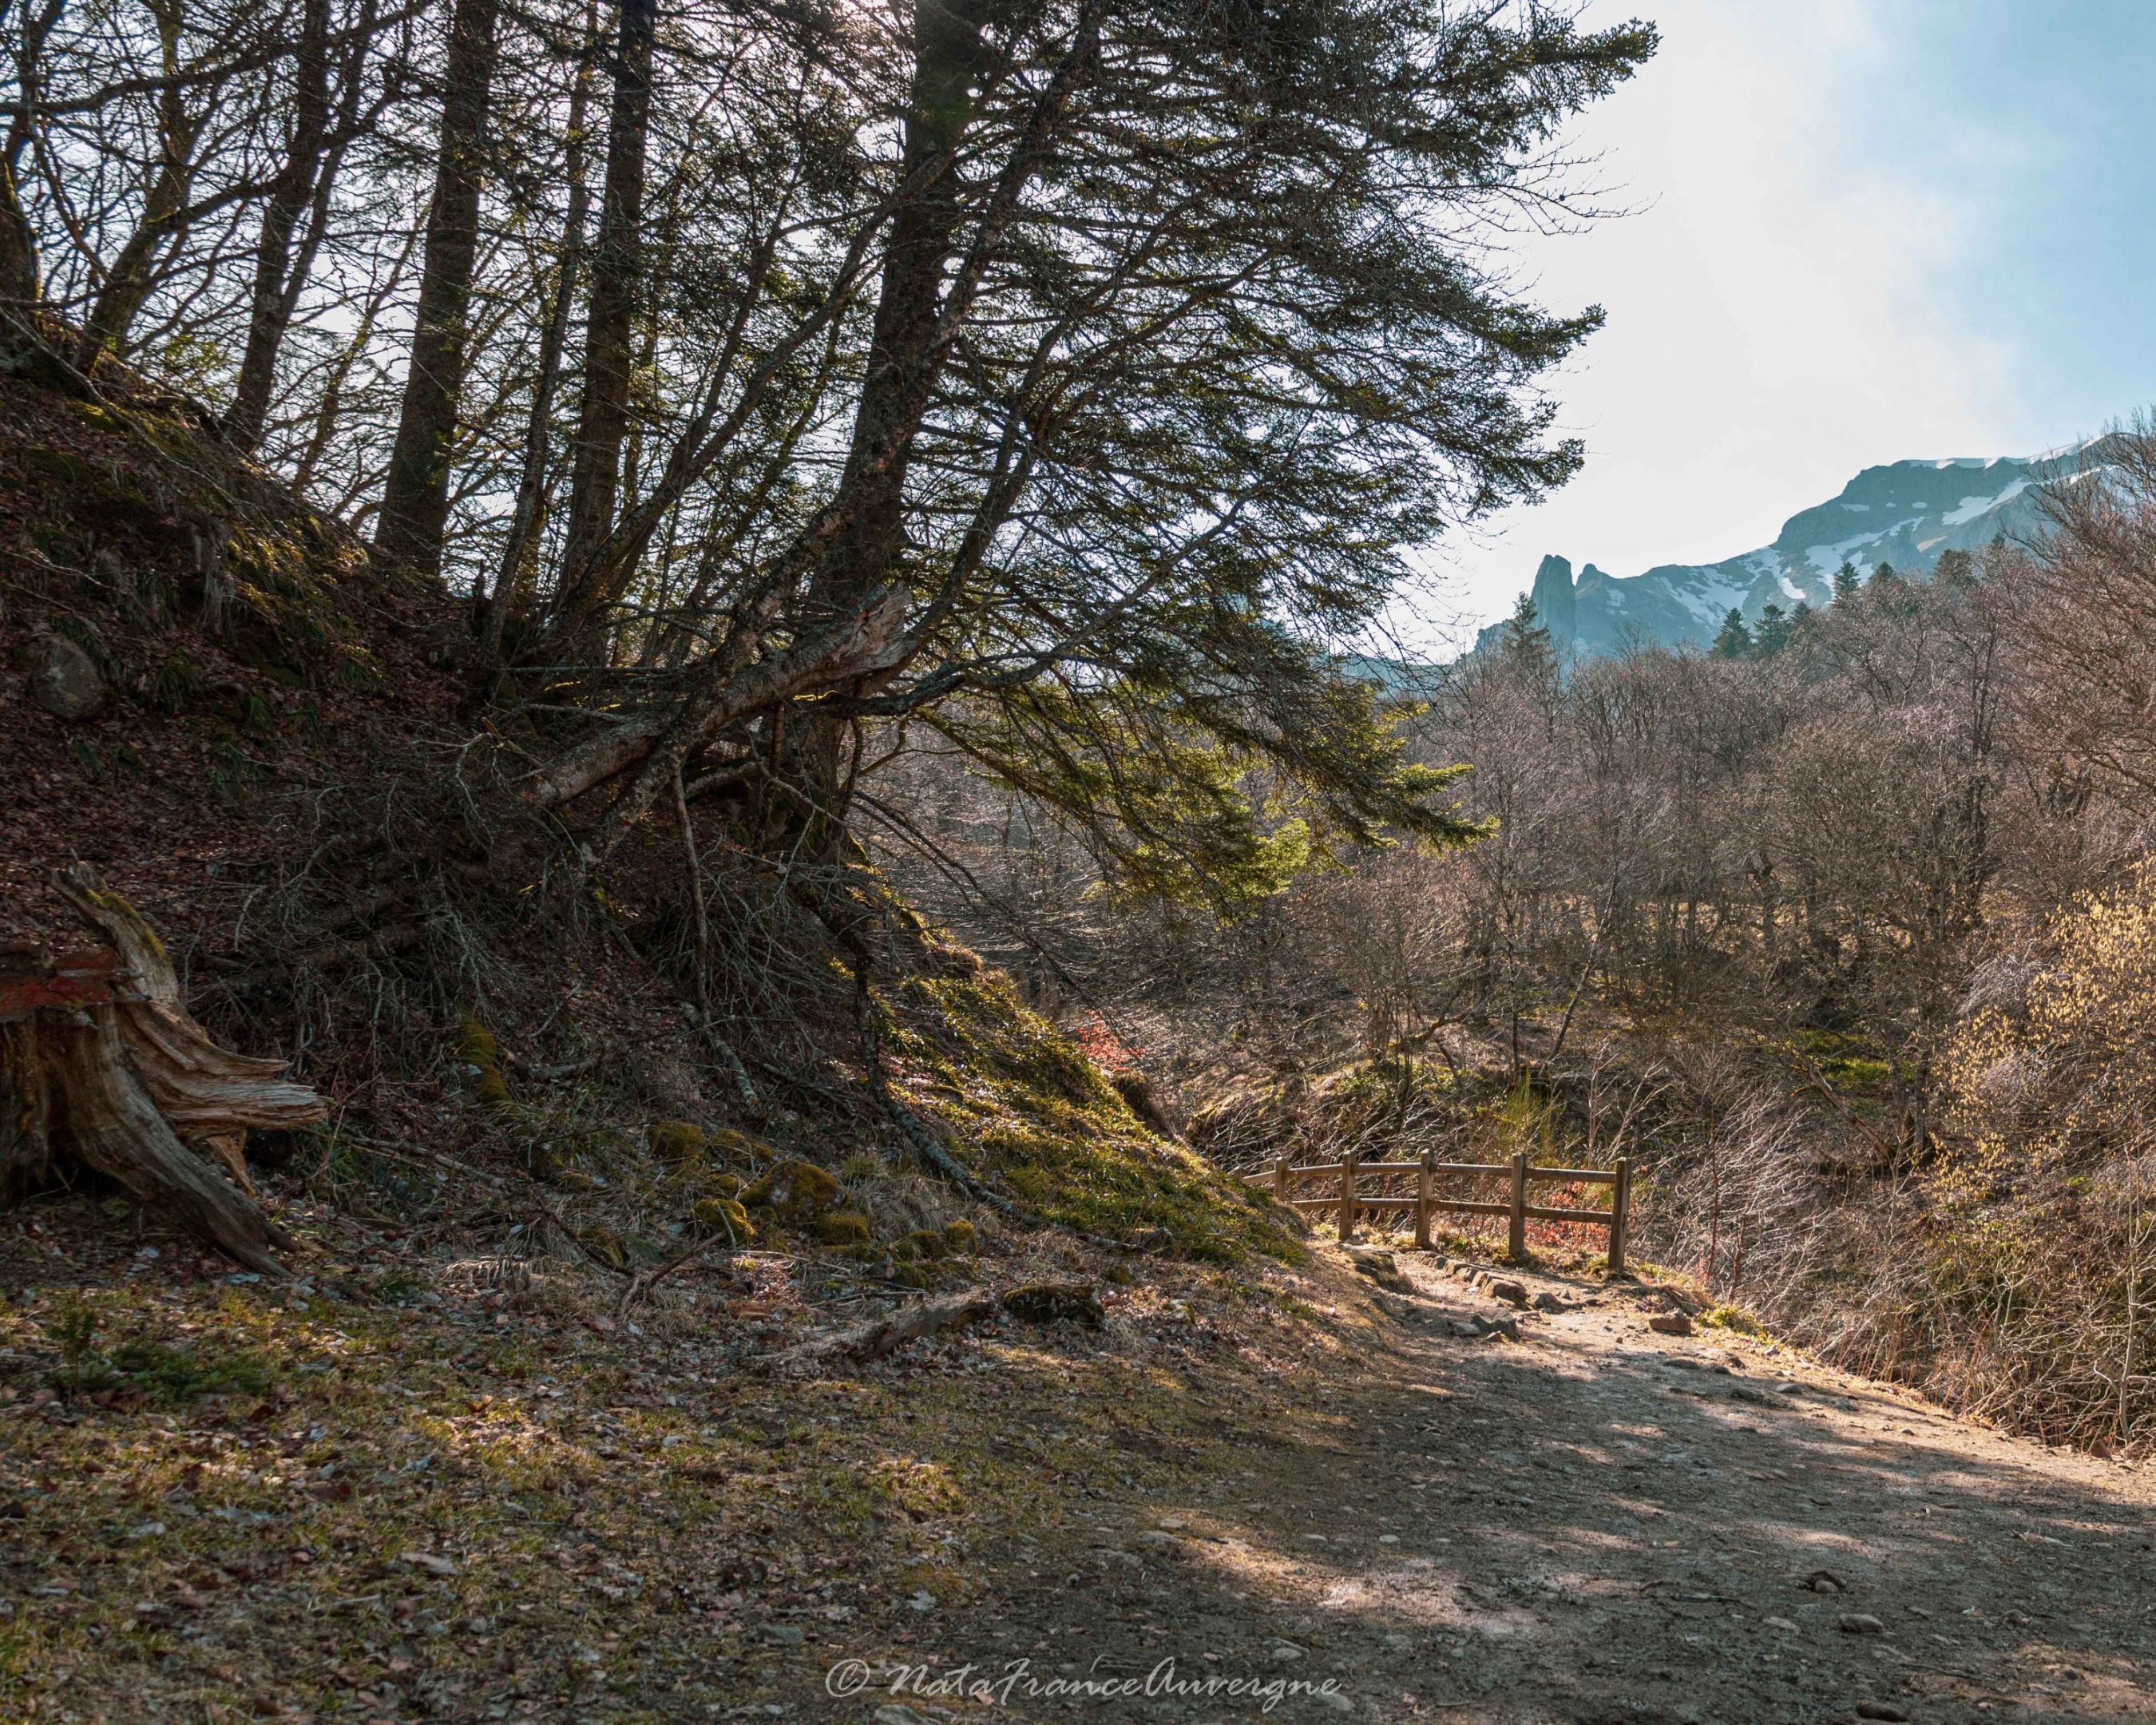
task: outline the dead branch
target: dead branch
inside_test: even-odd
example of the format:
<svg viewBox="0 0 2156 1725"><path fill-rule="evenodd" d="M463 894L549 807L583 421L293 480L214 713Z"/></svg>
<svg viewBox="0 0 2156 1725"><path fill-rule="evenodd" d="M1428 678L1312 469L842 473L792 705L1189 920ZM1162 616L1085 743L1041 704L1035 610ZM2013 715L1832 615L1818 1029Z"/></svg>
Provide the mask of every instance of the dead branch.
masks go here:
<svg viewBox="0 0 2156 1725"><path fill-rule="evenodd" d="M998 1296L988 1288L975 1288L954 1296L916 1302L891 1315L826 1337L814 1339L771 1357L764 1363L774 1368L846 1360L862 1363L879 1358L914 1341L993 1317L1000 1308Z"/></svg>

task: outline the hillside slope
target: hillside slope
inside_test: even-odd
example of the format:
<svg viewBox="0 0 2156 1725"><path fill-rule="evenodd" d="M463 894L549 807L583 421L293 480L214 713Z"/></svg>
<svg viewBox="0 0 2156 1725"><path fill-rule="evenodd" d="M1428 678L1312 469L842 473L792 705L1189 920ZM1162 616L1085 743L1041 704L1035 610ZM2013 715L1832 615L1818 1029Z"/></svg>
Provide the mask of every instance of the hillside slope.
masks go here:
<svg viewBox="0 0 2156 1725"><path fill-rule="evenodd" d="M44 870L66 858L124 868L128 895L188 957L202 945L223 946L239 898L290 852L299 834L283 815L298 795L410 767L453 722L458 690L442 664L456 634L456 608L443 594L373 571L358 540L232 457L181 403L116 385L91 402L0 374L0 732L8 747L8 783L0 793L0 942L72 937L74 924L45 882Z"/></svg>
<svg viewBox="0 0 2156 1725"><path fill-rule="evenodd" d="M270 1213L341 1191L423 1214L430 1194L397 1171L397 1156L452 1154L552 1216L551 1250L598 1253L627 1273L728 1224L921 1286L904 1240L982 1205L1017 1224L1147 1237L1158 1249L1221 1260L1295 1247L1280 1218L1137 1117L1106 1077L968 952L927 927L869 870L838 871L826 899L870 908L882 931L874 978L857 988L828 915L791 900L720 842L705 865L737 869L721 908L685 903L678 829L656 819L588 883L564 867L564 822L532 817L516 780L550 745L542 718L505 703L474 713L461 669L470 637L464 606L434 583L381 572L358 540L234 458L184 403L121 380L90 398L0 376L0 721L12 770L0 780L0 954L29 975L98 941L51 886L54 869L83 860L157 933L177 967L187 1005L236 1054L284 1058L328 1106L327 1129L254 1134L246 1145ZM756 954L766 1009L749 1022L706 1017L685 949L696 919ZM847 1210L778 1204L754 1224L727 1207L800 1164L849 1177ZM0 1158L0 1187L44 1189L48 1136L68 1179L88 1158L67 1115L38 1112L38 1154ZM473 1250L531 1250L512 1214L471 1238ZM37 1045L0 1040L0 1087ZM0 1153L18 1141L0 1117Z"/></svg>

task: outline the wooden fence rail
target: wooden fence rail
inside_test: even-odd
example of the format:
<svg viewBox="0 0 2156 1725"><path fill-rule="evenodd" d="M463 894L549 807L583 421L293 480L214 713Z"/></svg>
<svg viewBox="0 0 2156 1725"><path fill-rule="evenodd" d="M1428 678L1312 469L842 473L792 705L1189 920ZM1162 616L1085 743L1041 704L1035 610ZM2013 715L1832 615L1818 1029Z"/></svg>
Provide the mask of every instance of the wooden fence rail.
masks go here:
<svg viewBox="0 0 2156 1725"><path fill-rule="evenodd" d="M1507 1163L1440 1163L1431 1152L1412 1162L1363 1162L1351 1153L1341 1163L1294 1165L1282 1154L1270 1169L1243 1177L1250 1185L1270 1185L1276 1201L1300 1210L1336 1210L1340 1240L1350 1240L1358 1211L1382 1209L1413 1209L1416 1246L1429 1249L1432 1216L1438 1212L1507 1217L1509 1223L1509 1254L1515 1259L1526 1257L1526 1223L1531 1219L1584 1224L1602 1227L1608 1232L1608 1265L1612 1273L1623 1271L1627 1240L1630 1173L1630 1158L1620 1158L1609 1170L1530 1166L1523 1152L1513 1154ZM1537 1183L1603 1185L1611 1189L1611 1204L1607 1209L1536 1206L1527 1203L1529 1186ZM1503 1202L1437 1196L1436 1182L1442 1176L1509 1176L1510 1196ZM1417 1178L1414 1195L1360 1194L1357 1183L1363 1175L1405 1175ZM1337 1182L1332 1192L1322 1196L1298 1198L1291 1195L1295 1181L1323 1176Z"/></svg>

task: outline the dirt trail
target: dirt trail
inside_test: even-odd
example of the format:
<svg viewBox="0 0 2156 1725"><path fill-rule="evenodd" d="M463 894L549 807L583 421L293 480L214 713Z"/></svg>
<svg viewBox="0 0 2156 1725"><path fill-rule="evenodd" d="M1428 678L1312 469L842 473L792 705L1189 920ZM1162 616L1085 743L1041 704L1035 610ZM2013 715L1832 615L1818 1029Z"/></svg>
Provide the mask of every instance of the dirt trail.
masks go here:
<svg viewBox="0 0 2156 1725"><path fill-rule="evenodd" d="M2101 1720L2156 1717L2149 1615L2156 1608L2156 1538L2145 1472L1999 1438L1888 1390L1719 1330L1676 1339L1649 1331L1647 1295L1537 1275L1517 1279L1573 1309L1521 1315L1519 1341L1456 1333L1508 1309L1460 1274L1402 1254L1399 1282L1378 1299L1394 1322L1364 1374L1339 1378L1310 1428L1289 1436L1257 1424L1235 1435L1242 1465L1170 1500L1098 1505L1086 1542L1009 1549L988 1594L879 1654L938 1675L969 1664L1008 1717L1258 1717L1263 1697L1158 1692L1203 1677L1337 1686L1278 1700L1273 1717L1614 1724L1618 1722ZM910 1692L810 1702L810 1711L883 1722L989 1716L921 1676ZM1047 1687L1078 1680L1147 1684L1157 1692L1073 1702Z"/></svg>

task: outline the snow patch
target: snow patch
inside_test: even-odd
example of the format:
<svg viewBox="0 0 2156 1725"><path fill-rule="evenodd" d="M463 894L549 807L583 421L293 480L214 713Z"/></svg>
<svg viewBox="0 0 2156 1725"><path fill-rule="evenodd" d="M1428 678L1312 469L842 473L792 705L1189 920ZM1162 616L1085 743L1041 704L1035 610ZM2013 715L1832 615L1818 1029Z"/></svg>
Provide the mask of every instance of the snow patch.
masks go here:
<svg viewBox="0 0 2156 1725"><path fill-rule="evenodd" d="M1671 594L1697 622L1718 624L1728 610L1740 603L1748 588L1726 582L1716 575L1712 568L1696 567L1690 572L1698 578L1697 584L1681 588L1672 585Z"/></svg>
<svg viewBox="0 0 2156 1725"><path fill-rule="evenodd" d="M1892 528L1862 535L1835 544L1806 547L1803 555L1814 568L1824 575L1832 573L1845 561L1851 560L1854 552L1887 536Z"/></svg>
<svg viewBox="0 0 2156 1725"><path fill-rule="evenodd" d="M2015 480L2006 490L1994 496L1967 496L1963 499L1959 506L1943 517L1944 526L1953 526L1963 525L1990 510L2002 506L2028 488L2030 481L2025 477Z"/></svg>

